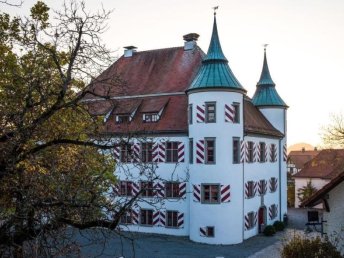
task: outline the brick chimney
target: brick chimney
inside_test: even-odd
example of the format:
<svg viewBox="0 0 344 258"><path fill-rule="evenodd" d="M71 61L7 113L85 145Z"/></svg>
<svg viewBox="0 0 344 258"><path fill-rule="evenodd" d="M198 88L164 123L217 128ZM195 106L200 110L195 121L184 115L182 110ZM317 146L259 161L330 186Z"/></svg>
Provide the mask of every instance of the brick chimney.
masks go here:
<svg viewBox="0 0 344 258"><path fill-rule="evenodd" d="M123 48L125 49L124 52L124 57L131 57L136 51L137 47L133 46L127 46Z"/></svg>
<svg viewBox="0 0 344 258"><path fill-rule="evenodd" d="M199 34L195 33L190 33L185 35L184 34L183 38L185 42L184 43L184 49L185 51L194 49L197 45L197 41L199 37Z"/></svg>

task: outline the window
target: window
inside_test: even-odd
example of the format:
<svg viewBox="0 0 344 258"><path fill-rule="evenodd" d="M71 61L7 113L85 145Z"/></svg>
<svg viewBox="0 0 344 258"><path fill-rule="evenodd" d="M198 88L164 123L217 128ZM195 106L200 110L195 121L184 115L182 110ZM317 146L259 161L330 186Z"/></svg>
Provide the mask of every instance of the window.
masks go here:
<svg viewBox="0 0 344 258"><path fill-rule="evenodd" d="M189 163L192 164L193 164L193 138L190 138L189 141Z"/></svg>
<svg viewBox="0 0 344 258"><path fill-rule="evenodd" d="M249 198L251 198L255 196L254 187L255 189L254 184L254 182L252 181L248 181L246 185L246 190L245 188L246 193L246 197Z"/></svg>
<svg viewBox="0 0 344 258"><path fill-rule="evenodd" d="M208 226L204 228L201 228L200 230L201 232L204 236L209 237L214 237L215 235L215 231L213 226Z"/></svg>
<svg viewBox="0 0 344 258"><path fill-rule="evenodd" d="M260 195L264 195L266 193L267 187L267 181L265 180L260 180L259 183L259 193Z"/></svg>
<svg viewBox="0 0 344 258"><path fill-rule="evenodd" d="M233 122L236 123L240 123L240 104L238 103L233 103L232 105L234 109L234 117Z"/></svg>
<svg viewBox="0 0 344 258"><path fill-rule="evenodd" d="M142 162L152 162L153 143L142 143L141 154L141 158Z"/></svg>
<svg viewBox="0 0 344 258"><path fill-rule="evenodd" d="M120 221L120 223L125 224L132 224L132 216L131 211L127 211L121 216Z"/></svg>
<svg viewBox="0 0 344 258"><path fill-rule="evenodd" d="M178 212L176 211L168 211L166 212L167 214L166 226L168 227L174 227L174 228L178 227Z"/></svg>
<svg viewBox="0 0 344 258"><path fill-rule="evenodd" d="M206 123L215 123L216 121L216 103L212 102L210 103L205 103L206 113L205 111L206 119Z"/></svg>
<svg viewBox="0 0 344 258"><path fill-rule="evenodd" d="M270 213L271 211L270 215L271 213L271 219L273 219L277 217L277 207L274 203L272 206L271 204L271 208Z"/></svg>
<svg viewBox="0 0 344 258"><path fill-rule="evenodd" d="M218 185L202 184L202 203L219 203L220 201L220 186Z"/></svg>
<svg viewBox="0 0 344 258"><path fill-rule="evenodd" d="M148 114L144 114L143 117L143 122L148 123L157 122L159 119L160 118L158 113L146 113Z"/></svg>
<svg viewBox="0 0 344 258"><path fill-rule="evenodd" d="M206 150L205 157L205 162L208 164L214 164L215 162L215 139L213 138L206 138L205 141L205 152Z"/></svg>
<svg viewBox="0 0 344 258"><path fill-rule="evenodd" d="M116 118L116 123L120 124L121 123L126 123L130 122L130 115L128 114L124 114L120 115L117 115Z"/></svg>
<svg viewBox="0 0 344 258"><path fill-rule="evenodd" d="M254 227L255 223L255 214L254 212L250 212L247 214L248 220L248 225L247 229L250 229Z"/></svg>
<svg viewBox="0 0 344 258"><path fill-rule="evenodd" d="M259 144L260 148L259 158L260 162L265 162L266 160L266 144L264 142L260 142Z"/></svg>
<svg viewBox="0 0 344 258"><path fill-rule="evenodd" d="M194 110L192 108L192 104L189 104L188 107L188 123L191 124L192 124L193 120L192 111Z"/></svg>
<svg viewBox="0 0 344 258"><path fill-rule="evenodd" d="M152 225L153 223L153 211L148 209L141 209L140 216L140 224L143 225Z"/></svg>
<svg viewBox="0 0 344 258"><path fill-rule="evenodd" d="M277 189L277 178L273 177L270 179L270 192L275 192Z"/></svg>
<svg viewBox="0 0 344 258"><path fill-rule="evenodd" d="M275 144L271 144L271 148L270 155L271 158L270 159L271 162L276 162L276 156L277 158L276 151L276 146Z"/></svg>
<svg viewBox="0 0 344 258"><path fill-rule="evenodd" d="M153 195L153 182L149 181L142 181L140 182L141 196L144 197L152 197Z"/></svg>
<svg viewBox="0 0 344 258"><path fill-rule="evenodd" d="M121 181L120 184L120 195L125 196L132 196L132 182L130 181Z"/></svg>
<svg viewBox="0 0 344 258"><path fill-rule="evenodd" d="M179 183L171 182L166 182L165 185L165 197L168 198L178 198L180 197L179 190Z"/></svg>
<svg viewBox="0 0 344 258"><path fill-rule="evenodd" d="M250 141L249 140L247 147L248 147L247 151L248 157L247 156L248 162L253 162L254 160L254 143Z"/></svg>
<svg viewBox="0 0 344 258"><path fill-rule="evenodd" d="M130 162L131 160L131 144L126 143L122 143L120 146L120 161L124 163Z"/></svg>
<svg viewBox="0 0 344 258"><path fill-rule="evenodd" d="M240 163L240 138L233 138L233 163L236 164Z"/></svg>
<svg viewBox="0 0 344 258"><path fill-rule="evenodd" d="M178 142L166 142L166 162L178 162Z"/></svg>

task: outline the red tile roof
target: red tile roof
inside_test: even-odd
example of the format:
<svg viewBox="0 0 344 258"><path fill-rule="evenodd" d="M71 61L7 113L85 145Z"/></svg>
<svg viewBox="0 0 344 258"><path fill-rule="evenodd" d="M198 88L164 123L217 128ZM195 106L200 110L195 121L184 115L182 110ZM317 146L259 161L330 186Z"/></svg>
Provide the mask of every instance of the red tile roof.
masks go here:
<svg viewBox="0 0 344 258"><path fill-rule="evenodd" d="M331 179L335 177L344 170L344 149L327 149L320 151L320 153L311 160L305 164L303 169L294 175L295 178L314 178Z"/></svg>
<svg viewBox="0 0 344 258"><path fill-rule="evenodd" d="M294 164L297 169L302 169L307 162L311 160L321 152L319 151L311 150L313 151L291 151L288 156L288 160L289 162Z"/></svg>

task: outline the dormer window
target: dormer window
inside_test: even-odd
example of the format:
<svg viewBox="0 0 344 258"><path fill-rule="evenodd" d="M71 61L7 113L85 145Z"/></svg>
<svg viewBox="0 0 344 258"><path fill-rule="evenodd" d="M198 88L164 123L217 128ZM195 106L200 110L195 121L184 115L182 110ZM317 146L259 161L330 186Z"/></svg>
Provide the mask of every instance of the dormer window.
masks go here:
<svg viewBox="0 0 344 258"><path fill-rule="evenodd" d="M122 114L120 115L116 115L116 123L120 124L123 123L129 123L131 120L131 116L128 114Z"/></svg>
<svg viewBox="0 0 344 258"><path fill-rule="evenodd" d="M148 123L157 122L160 118L160 117L158 113L145 113L147 114L143 114L143 122Z"/></svg>

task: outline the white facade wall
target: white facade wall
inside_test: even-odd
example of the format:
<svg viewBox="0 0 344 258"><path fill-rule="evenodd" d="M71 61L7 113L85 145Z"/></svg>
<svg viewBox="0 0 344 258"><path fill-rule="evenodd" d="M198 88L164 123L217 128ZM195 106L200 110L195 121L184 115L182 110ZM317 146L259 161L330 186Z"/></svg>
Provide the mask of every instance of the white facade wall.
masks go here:
<svg viewBox="0 0 344 258"><path fill-rule="evenodd" d="M342 182L329 192L328 202L330 210L329 212L324 211L323 215L325 221L327 221L324 225L324 230L327 234L329 238L333 240L336 237L341 236L338 238L339 242L334 241L334 244L336 244L343 255L344 255L344 215L343 217L344 211L344 203L343 199L344 193L344 182Z"/></svg>
<svg viewBox="0 0 344 258"><path fill-rule="evenodd" d="M310 180L312 184L317 190L319 190L331 180L327 180L319 178L295 178L295 208L299 208L300 202L298 198L298 189L299 189L307 185L307 184ZM320 208L323 206L319 206Z"/></svg>

